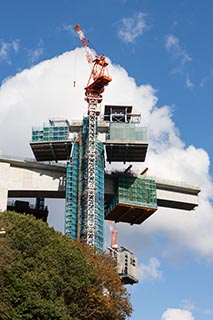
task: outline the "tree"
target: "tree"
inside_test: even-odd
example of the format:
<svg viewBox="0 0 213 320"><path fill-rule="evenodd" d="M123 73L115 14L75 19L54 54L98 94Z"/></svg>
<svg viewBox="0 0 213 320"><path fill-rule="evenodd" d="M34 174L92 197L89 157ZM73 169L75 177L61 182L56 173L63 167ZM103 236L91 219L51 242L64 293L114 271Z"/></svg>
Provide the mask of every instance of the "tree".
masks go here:
<svg viewBox="0 0 213 320"><path fill-rule="evenodd" d="M110 255L103 252L97 253L92 247L88 247L85 243L78 243L78 245L82 251L84 256L89 264L93 266L97 275L97 282L95 287L90 288L89 293L89 303L88 307L96 306L96 308L91 309L90 315L93 313L93 317L87 319L108 320L114 319L119 320L127 319L125 318L130 315L132 310L129 300L129 295L126 289L122 285L116 270L116 261L112 259Z"/></svg>
<svg viewBox="0 0 213 320"><path fill-rule="evenodd" d="M128 294L121 284L114 267L112 259L105 253L95 253L94 248L79 244L51 228L47 224L28 215L23 215L12 212L2 212L0 216L0 227L4 227L6 235L0 238L0 319L15 319L70 320L90 320L101 319L110 320L114 319L121 320L126 319L131 313L131 309Z"/></svg>

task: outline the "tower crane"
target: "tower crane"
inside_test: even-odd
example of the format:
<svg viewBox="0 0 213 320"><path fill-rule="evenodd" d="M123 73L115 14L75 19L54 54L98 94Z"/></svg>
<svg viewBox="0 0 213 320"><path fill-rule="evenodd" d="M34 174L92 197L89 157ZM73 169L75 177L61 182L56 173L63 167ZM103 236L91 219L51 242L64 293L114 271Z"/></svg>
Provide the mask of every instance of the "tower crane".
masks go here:
<svg viewBox="0 0 213 320"><path fill-rule="evenodd" d="M87 84L85 88L86 101L90 104L91 104L91 100L97 99L96 104L101 102L102 100L102 95L100 95L104 92L105 86L107 86L112 79L109 75L108 70L107 68L108 64L104 55L99 55L101 56L96 55L94 58L93 54L88 45L88 41L85 36L80 26L79 25L75 25L75 27L74 27L78 34L82 44L83 48L85 49L86 55L87 60L91 67L91 71Z"/></svg>
<svg viewBox="0 0 213 320"><path fill-rule="evenodd" d="M78 34L81 41L82 45L85 50L87 60L91 67L91 72L87 84L85 88L85 99L88 103L88 129L87 158L87 185L85 186L84 193L86 197L86 230L84 230L85 238L86 242L90 245L94 246L95 240L95 212L96 190L95 183L96 179L95 175L96 155L96 134L97 136L96 119L100 112L98 108L98 104L102 102L102 93L104 92L105 86L107 86L112 79L110 77L107 69L108 63L107 63L104 55L96 56L94 57L88 45L88 41L79 25L75 25L74 27Z"/></svg>

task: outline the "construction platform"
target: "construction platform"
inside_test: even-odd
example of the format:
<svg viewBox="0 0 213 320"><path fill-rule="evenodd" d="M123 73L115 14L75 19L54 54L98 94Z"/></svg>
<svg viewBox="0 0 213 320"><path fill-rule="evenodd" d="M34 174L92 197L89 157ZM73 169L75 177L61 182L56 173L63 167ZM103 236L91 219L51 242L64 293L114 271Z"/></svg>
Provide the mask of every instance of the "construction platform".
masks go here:
<svg viewBox="0 0 213 320"><path fill-rule="evenodd" d="M72 140L63 140L59 141L53 141L35 142L31 142L30 145L34 155L37 161L59 161L68 160L70 156L72 148Z"/></svg>
<svg viewBox="0 0 213 320"><path fill-rule="evenodd" d="M105 144L107 159L108 163L115 162L144 162L145 160L148 146L147 135L147 128L141 126L140 121L140 114L132 114L132 106L110 106L105 106L104 121L109 122L109 128Z"/></svg>
<svg viewBox="0 0 213 320"><path fill-rule="evenodd" d="M82 131L83 125L83 121L81 120L73 120L70 122L69 131L72 133L80 133ZM109 129L109 123L104 121L100 119L98 119L97 124L98 129L98 133L108 133Z"/></svg>
<svg viewBox="0 0 213 320"><path fill-rule="evenodd" d="M115 181L114 190L114 196L111 200L106 203L105 210L105 220L111 220L117 222L124 222L132 224L140 224L153 214L157 209L157 203L156 184L154 180L150 178L140 177L135 177L131 175L118 174Z"/></svg>
<svg viewBox="0 0 213 320"><path fill-rule="evenodd" d="M124 222L132 224L130 225L136 224L140 224L142 223L154 213L157 209L158 208L150 208L139 206L132 206L128 204L119 202L113 210L105 215L105 219L117 222Z"/></svg>
<svg viewBox="0 0 213 320"><path fill-rule="evenodd" d="M127 140L129 141L111 140L107 140L105 144L107 159L108 163L115 162L144 162L145 160L148 147L148 142L140 141L142 142L132 141Z"/></svg>
<svg viewBox="0 0 213 320"><path fill-rule="evenodd" d="M49 123L43 125L43 127L36 127L32 128L32 140L30 144L35 157L37 161L58 161L69 160L72 148L72 141L69 137L69 126L70 126L68 121L64 119L59 120L49 120Z"/></svg>

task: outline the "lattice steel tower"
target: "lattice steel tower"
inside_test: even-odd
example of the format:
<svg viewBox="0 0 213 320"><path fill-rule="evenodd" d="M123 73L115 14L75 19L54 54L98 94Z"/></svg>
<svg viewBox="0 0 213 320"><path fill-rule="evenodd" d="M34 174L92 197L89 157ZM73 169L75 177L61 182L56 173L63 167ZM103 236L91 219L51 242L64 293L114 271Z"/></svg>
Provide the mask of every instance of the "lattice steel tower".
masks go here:
<svg viewBox="0 0 213 320"><path fill-rule="evenodd" d="M82 199L77 200L79 205L82 201L81 214L84 220L83 227L81 228L78 222L78 238L84 239L89 245L94 246L94 245L101 249L103 248L103 229L100 235L97 229L98 221L103 225L104 215L104 199L101 199L101 208L97 209L98 199L97 170L98 152L97 147L98 143L97 138L97 117L100 113L100 109L98 107L102 100L102 94L106 85L111 81L111 79L108 74L107 67L108 64L103 55L94 57L88 46L87 40L84 35L82 30L78 24L75 28L85 49L88 63L91 65L91 73L85 90L86 100L88 104L88 124L86 130L88 132L87 141L82 141L81 135L79 138L84 144L84 153L83 155L86 161L85 170L81 167L81 172L85 173L83 181L79 190L81 189ZM104 168L103 166L102 171L104 176ZM104 196L104 189L103 191L103 198Z"/></svg>

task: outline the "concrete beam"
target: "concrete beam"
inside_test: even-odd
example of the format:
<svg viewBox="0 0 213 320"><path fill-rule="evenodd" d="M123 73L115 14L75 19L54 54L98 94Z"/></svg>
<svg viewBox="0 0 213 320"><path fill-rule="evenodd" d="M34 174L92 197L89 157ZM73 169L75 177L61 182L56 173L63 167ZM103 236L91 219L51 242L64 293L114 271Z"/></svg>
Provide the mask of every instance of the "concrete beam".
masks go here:
<svg viewBox="0 0 213 320"><path fill-rule="evenodd" d="M0 210L6 210L7 197L28 198L42 197L47 198L65 198L65 189L66 169L65 165L46 164L30 161L4 158L0 158ZM157 187L157 196L158 206L187 210L191 210L198 205L198 195L200 191L199 187L183 183L170 181L162 179L155 178ZM106 173L105 178L105 196L110 196L114 195L114 190L115 176Z"/></svg>
<svg viewBox="0 0 213 320"><path fill-rule="evenodd" d="M7 197L21 197L25 198L29 197L60 198L65 198L65 189L66 167L57 165L43 164L35 162L26 161L14 159L0 158L0 210L5 210L7 205Z"/></svg>
<svg viewBox="0 0 213 320"><path fill-rule="evenodd" d="M176 182L158 178L155 178L157 189L157 198L158 206L162 207L166 207L187 210L191 210L198 206L198 195L201 189L197 186L192 185L181 182Z"/></svg>

